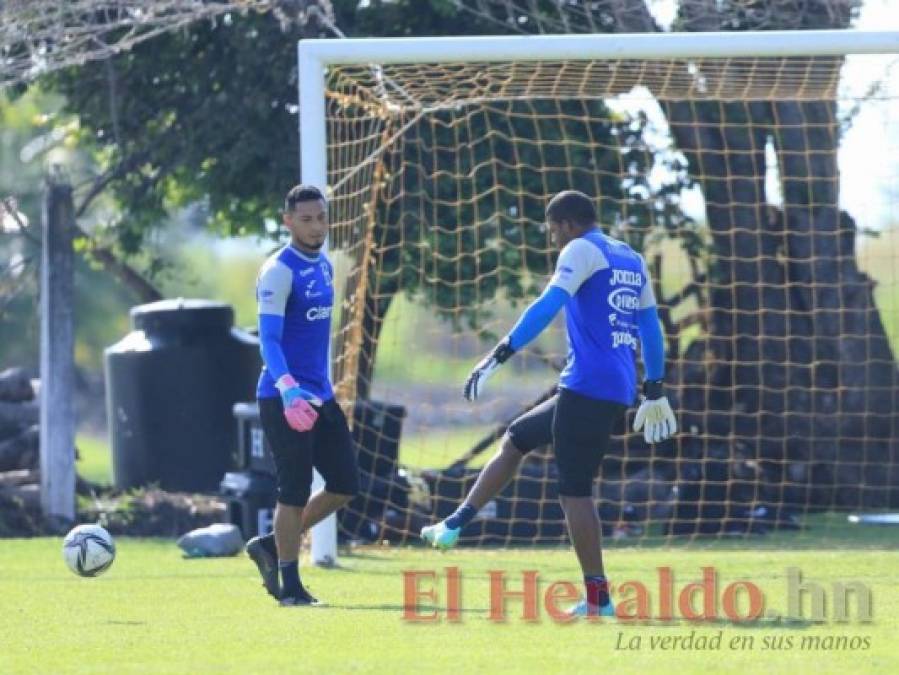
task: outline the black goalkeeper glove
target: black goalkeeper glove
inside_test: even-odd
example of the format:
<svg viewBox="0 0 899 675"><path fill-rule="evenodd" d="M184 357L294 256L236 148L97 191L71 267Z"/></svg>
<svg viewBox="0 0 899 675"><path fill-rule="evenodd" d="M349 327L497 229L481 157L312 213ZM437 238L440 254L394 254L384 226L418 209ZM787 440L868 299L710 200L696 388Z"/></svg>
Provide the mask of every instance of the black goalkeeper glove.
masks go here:
<svg viewBox="0 0 899 675"><path fill-rule="evenodd" d="M465 383L463 394L466 399L470 401L476 400L482 392L484 384L497 368L512 356L515 352L510 343L510 338L506 337L494 348L492 352L478 363L471 372Z"/></svg>

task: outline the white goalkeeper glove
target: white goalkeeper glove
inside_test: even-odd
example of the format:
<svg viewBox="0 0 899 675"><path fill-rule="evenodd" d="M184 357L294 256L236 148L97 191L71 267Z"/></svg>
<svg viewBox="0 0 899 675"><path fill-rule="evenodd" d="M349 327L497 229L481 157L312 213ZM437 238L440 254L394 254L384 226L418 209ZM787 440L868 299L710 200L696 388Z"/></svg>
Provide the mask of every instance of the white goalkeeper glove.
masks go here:
<svg viewBox="0 0 899 675"><path fill-rule="evenodd" d="M644 397L638 409L634 422L634 430L639 432L642 428L644 432L644 438L647 443L658 443L674 435L677 430L676 419L672 409L667 399L662 393L662 380L646 380L643 386Z"/></svg>
<svg viewBox="0 0 899 675"><path fill-rule="evenodd" d="M475 401L482 393L484 384L497 368L515 353L511 345L510 338L506 338L498 344L489 355L482 359L473 369L465 382L463 394L468 401Z"/></svg>

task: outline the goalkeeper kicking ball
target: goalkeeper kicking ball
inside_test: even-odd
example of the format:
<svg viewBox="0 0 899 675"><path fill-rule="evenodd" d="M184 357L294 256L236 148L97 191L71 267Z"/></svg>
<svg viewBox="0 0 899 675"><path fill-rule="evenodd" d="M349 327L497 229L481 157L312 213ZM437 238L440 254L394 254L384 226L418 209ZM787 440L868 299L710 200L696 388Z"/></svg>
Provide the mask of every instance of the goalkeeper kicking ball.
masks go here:
<svg viewBox="0 0 899 675"><path fill-rule="evenodd" d="M114 542L110 534L102 527L98 525L84 524L74 528L66 535L63 545L63 554L65 562L71 571L83 577L95 577L108 570L114 561L116 552Z"/></svg>

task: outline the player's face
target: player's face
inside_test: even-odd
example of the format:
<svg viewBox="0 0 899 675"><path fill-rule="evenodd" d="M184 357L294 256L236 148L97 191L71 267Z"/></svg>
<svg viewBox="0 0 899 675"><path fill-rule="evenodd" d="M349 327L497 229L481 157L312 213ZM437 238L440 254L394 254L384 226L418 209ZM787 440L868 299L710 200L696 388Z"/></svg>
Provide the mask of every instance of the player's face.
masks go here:
<svg viewBox="0 0 899 675"><path fill-rule="evenodd" d="M316 252L324 245L329 225L326 205L323 200L311 200L297 203L292 210L284 213L284 223L290 232L294 244L305 251Z"/></svg>
<svg viewBox="0 0 899 675"><path fill-rule="evenodd" d="M567 221L556 221L548 218L547 223L550 230L552 244L558 248L563 248L571 241L576 238L577 234Z"/></svg>

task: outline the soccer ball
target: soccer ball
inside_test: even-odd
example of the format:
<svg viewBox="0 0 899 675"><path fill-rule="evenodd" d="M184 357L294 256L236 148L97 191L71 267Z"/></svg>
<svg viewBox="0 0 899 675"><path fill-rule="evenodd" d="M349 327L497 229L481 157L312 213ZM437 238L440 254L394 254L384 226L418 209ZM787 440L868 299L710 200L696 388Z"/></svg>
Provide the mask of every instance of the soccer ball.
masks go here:
<svg viewBox="0 0 899 675"><path fill-rule="evenodd" d="M111 566L115 558L115 544L110 534L102 527L98 525L84 524L74 528L66 535L63 545L63 555L66 563L71 571L83 577L94 577L103 573Z"/></svg>

